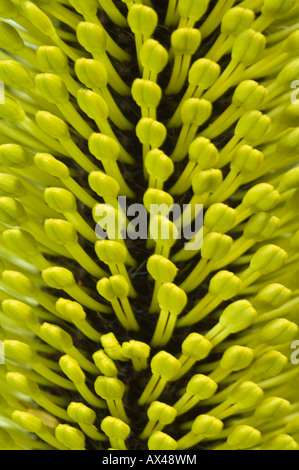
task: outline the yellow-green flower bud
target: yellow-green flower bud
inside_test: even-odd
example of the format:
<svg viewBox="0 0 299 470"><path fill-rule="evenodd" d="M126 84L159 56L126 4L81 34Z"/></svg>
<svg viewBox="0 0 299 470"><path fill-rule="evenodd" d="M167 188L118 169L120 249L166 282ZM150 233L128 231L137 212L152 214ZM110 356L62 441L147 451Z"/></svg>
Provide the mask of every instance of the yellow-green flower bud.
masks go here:
<svg viewBox="0 0 299 470"><path fill-rule="evenodd" d="M229 434L227 440L228 445L235 450L242 450L249 449L256 446L261 443L262 436L261 432L254 428L247 425L239 425L234 428Z"/></svg>
<svg viewBox="0 0 299 470"><path fill-rule="evenodd" d="M177 410L171 406L168 405L164 403L157 401L155 401L150 404L147 413L149 420L154 422L158 422L164 425L167 425L172 423L175 419L177 414Z"/></svg>
<svg viewBox="0 0 299 470"><path fill-rule="evenodd" d="M87 89L83 88L78 91L77 96L77 101L79 106L82 110L88 117L97 121L98 122L102 122L107 120L109 112L109 109L107 105L105 100L97 93Z"/></svg>
<svg viewBox="0 0 299 470"><path fill-rule="evenodd" d="M47 268L42 271L42 277L46 284L50 287L58 289L64 289L72 287L75 285L75 279L71 271L65 268L57 266Z"/></svg>
<svg viewBox="0 0 299 470"><path fill-rule="evenodd" d="M38 386L34 381L27 377L25 375L18 372L8 372L6 375L6 380L8 385L14 390L22 394L27 395L33 398L39 395L40 391Z"/></svg>
<svg viewBox="0 0 299 470"><path fill-rule="evenodd" d="M147 269L150 275L156 280L163 282L167 282L172 283L176 276L179 269L168 259L160 255L153 255L148 258L147 265Z"/></svg>
<svg viewBox="0 0 299 470"><path fill-rule="evenodd" d="M216 81L220 77L221 69L218 63L208 59L200 58L195 61L190 67L188 74L188 81L191 86L199 87L206 90L212 86Z"/></svg>
<svg viewBox="0 0 299 470"><path fill-rule="evenodd" d="M37 356L34 350L30 346L29 344L15 340L4 340L5 357L12 359L14 361L20 362L26 364L31 364L37 361Z"/></svg>
<svg viewBox="0 0 299 470"><path fill-rule="evenodd" d="M104 31L100 26L93 23L81 21L78 25L76 31L78 41L88 52L93 53L101 53L106 51L107 45L107 36Z"/></svg>
<svg viewBox="0 0 299 470"><path fill-rule="evenodd" d="M129 286L126 280L123 276L119 275L115 275L108 278L104 278L100 279L97 283L97 290L102 297L109 301L112 301L117 298L123 298L128 296L129 290Z"/></svg>
<svg viewBox="0 0 299 470"><path fill-rule="evenodd" d="M179 370L180 366L180 361L170 354L165 351L160 351L152 358L150 366L151 366L152 373L162 378L163 380L168 381L172 380L176 375Z"/></svg>
<svg viewBox="0 0 299 470"><path fill-rule="evenodd" d="M68 355L64 355L60 357L59 361L59 365L63 373L74 383L79 385L84 383L85 381L85 375L83 371L79 365L77 361Z"/></svg>
<svg viewBox="0 0 299 470"><path fill-rule="evenodd" d="M87 87L92 89L103 88L107 86L108 80L108 75L106 69L102 63L98 61L91 59L83 58L79 58L75 63L75 72L77 76L81 83L82 83Z"/></svg>
<svg viewBox="0 0 299 470"><path fill-rule="evenodd" d="M147 443L149 451L150 450L162 450L166 451L175 450L177 449L177 444L175 440L168 435L160 431L154 431L149 438Z"/></svg>
<svg viewBox="0 0 299 470"><path fill-rule="evenodd" d="M222 170L211 168L213 169L203 170L195 174L192 178L192 188L195 195L201 195L205 193L214 192L219 187L223 180Z"/></svg>
<svg viewBox="0 0 299 470"><path fill-rule="evenodd" d="M106 416L102 421L100 426L103 432L110 438L118 439L122 440L126 440L129 435L131 431L131 430L128 424L118 418L110 416Z"/></svg>
<svg viewBox="0 0 299 470"><path fill-rule="evenodd" d="M55 435L56 439L71 450L85 450L85 436L83 432L78 429L66 424L58 424L55 429Z"/></svg>
<svg viewBox="0 0 299 470"><path fill-rule="evenodd" d="M236 385L229 394L228 399L238 406L241 410L249 409L255 406L260 402L263 397L264 393L262 389L255 383L251 381L245 381Z"/></svg>
<svg viewBox="0 0 299 470"><path fill-rule="evenodd" d="M50 154L42 153L37 153L34 157L34 162L38 168L46 173L56 177L62 180L66 179L70 176L68 168L64 163L54 157Z"/></svg>
<svg viewBox="0 0 299 470"><path fill-rule="evenodd" d="M266 286L258 292L254 299L253 303L257 309L268 310L279 308L289 300L292 294L292 291L283 285L278 283L271 283Z"/></svg>
<svg viewBox="0 0 299 470"><path fill-rule="evenodd" d="M242 204L247 208L251 208L252 211L259 212L268 211L272 209L277 206L281 198L279 192L271 185L267 183L259 183L254 186L248 190L243 199Z"/></svg>
<svg viewBox="0 0 299 470"><path fill-rule="evenodd" d="M298 331L298 327L295 323L288 320L284 318L279 318L269 322L259 331L258 336L261 342L274 345L284 344L292 341L295 337Z"/></svg>
<svg viewBox="0 0 299 470"><path fill-rule="evenodd" d="M216 232L223 233L227 231L234 225L237 215L236 210L223 203L215 203L210 206L207 210L204 216L204 225L211 231Z"/></svg>
<svg viewBox="0 0 299 470"><path fill-rule="evenodd" d="M190 98L185 100L182 106L181 111L181 119L183 124L200 126L207 121L210 117L212 113L212 105L209 101L202 99L194 98ZM206 143L207 139L200 138Z"/></svg>
<svg viewBox="0 0 299 470"><path fill-rule="evenodd" d="M97 255L101 261L108 265L118 263L124 263L126 259L126 250L124 246L117 241L109 240L98 240L95 244L95 250Z"/></svg>
<svg viewBox="0 0 299 470"><path fill-rule="evenodd" d="M44 34L51 37L56 35L55 28L49 17L36 5L29 1L23 1L21 5L24 14L34 26L38 29Z"/></svg>
<svg viewBox="0 0 299 470"><path fill-rule="evenodd" d="M18 228L14 228L3 231L2 237L3 235L3 240L6 246L11 250L23 254L27 257L36 256L40 254L39 248L37 243L35 239L29 232L22 230Z"/></svg>
<svg viewBox="0 0 299 470"><path fill-rule="evenodd" d="M197 436L202 435L208 438L215 438L219 435L223 428L223 424L221 420L207 414L201 414L194 419L191 429L192 433Z"/></svg>
<svg viewBox="0 0 299 470"><path fill-rule="evenodd" d="M96 418L96 414L95 411L84 404L79 402L72 402L68 405L67 410L67 412L70 417L71 418L76 422L89 426L93 424Z"/></svg>
<svg viewBox="0 0 299 470"><path fill-rule="evenodd" d="M230 347L226 349L220 361L220 367L225 370L232 371L238 371L246 368L250 365L253 360L254 356L254 352L251 348L236 345Z"/></svg>
<svg viewBox="0 0 299 470"><path fill-rule="evenodd" d="M172 33L171 38L171 44L174 54L179 56L184 55L190 56L194 54L200 45L201 41L201 34L198 29L190 28L178 28Z"/></svg>
<svg viewBox="0 0 299 470"><path fill-rule="evenodd" d="M7 86L16 87L21 85L22 88L27 89L32 88L34 85L33 79L28 69L22 64L16 61L12 60L2 60L0 63L0 80L4 82Z"/></svg>
<svg viewBox="0 0 299 470"><path fill-rule="evenodd" d="M258 170L264 160L263 153L256 149L248 145L242 145L233 155L231 161L230 168L234 171L246 176L251 174Z"/></svg>
<svg viewBox="0 0 299 470"><path fill-rule="evenodd" d="M159 148L163 143L167 135L167 131L165 125L153 119L149 118L141 118L137 124L135 131L137 136L141 143L148 144L154 148Z"/></svg>
<svg viewBox="0 0 299 470"><path fill-rule="evenodd" d="M24 111L21 105L15 100L7 96L6 96L3 102L4 103L0 102L0 117L9 121L14 122L20 122L24 120L26 116Z"/></svg>
<svg viewBox="0 0 299 470"><path fill-rule="evenodd" d="M158 22L158 18L157 14L155 10L151 8L141 4L134 4L130 9L127 17L128 23L133 33L137 34L140 33L146 37L150 37L154 31L156 27Z"/></svg>
<svg viewBox="0 0 299 470"><path fill-rule="evenodd" d="M227 306L219 318L219 322L225 329L231 333L235 333L243 330L250 326L256 317L257 313L249 301L243 299L234 302Z"/></svg>
<svg viewBox="0 0 299 470"><path fill-rule="evenodd" d="M49 135L50 137L64 141L70 140L70 135L69 131L68 126L65 121L54 115L46 111L38 111L35 116L36 122L40 129Z"/></svg>
<svg viewBox="0 0 299 470"><path fill-rule="evenodd" d="M264 35L252 29L247 29L241 32L237 37L233 45L231 58L234 62L241 63L245 66L251 65L259 59L266 46L266 39Z"/></svg>
<svg viewBox="0 0 299 470"><path fill-rule="evenodd" d="M133 82L131 89L131 93L133 98L139 107L157 108L160 102L162 95L162 91L159 85L149 80L142 79L137 78Z"/></svg>
<svg viewBox="0 0 299 470"><path fill-rule="evenodd" d="M168 217L161 215L154 215L150 220L150 235L153 240L158 243L159 242L164 245L170 247L174 244L178 237L178 230L175 224L170 221Z"/></svg>
<svg viewBox="0 0 299 470"><path fill-rule="evenodd" d="M214 395L216 391L218 386L216 382L207 376L200 374L196 374L191 378L187 384L186 388L186 392L191 395L194 395L201 400L207 399Z"/></svg>
<svg viewBox="0 0 299 470"><path fill-rule="evenodd" d="M235 275L231 272L227 271L218 271L212 278L209 284L209 293L214 296L219 297L223 300L227 300L236 296L240 289L243 282Z"/></svg>
<svg viewBox="0 0 299 470"><path fill-rule="evenodd" d="M65 220L59 219L46 219L44 223L44 227L45 231L49 238L53 239L57 243L63 245L72 245L78 243L78 236L73 224L72 224Z"/></svg>
<svg viewBox="0 0 299 470"><path fill-rule="evenodd" d="M44 193L44 197L45 201L49 206L51 208L55 210L60 213L67 212L74 212L77 207L76 200L73 193L63 188L58 188L50 187L45 189Z"/></svg>
<svg viewBox="0 0 299 470"><path fill-rule="evenodd" d="M98 376L94 384L95 391L100 397L106 400L118 400L122 399L125 389L125 387L122 381L115 377L110 377Z"/></svg>
<svg viewBox="0 0 299 470"><path fill-rule="evenodd" d="M254 375L262 376L263 378L267 378L274 377L278 375L282 372L286 365L288 361L287 357L278 351L274 350L270 350L262 355L263 356L258 357L252 365L251 369Z"/></svg>
<svg viewBox="0 0 299 470"><path fill-rule="evenodd" d="M253 10L243 8L239 7L231 8L224 13L221 24L221 32L226 35L231 35L236 36L241 33L241 32L250 28L255 18L255 15Z"/></svg>
<svg viewBox="0 0 299 470"><path fill-rule="evenodd" d="M90 188L94 191L100 196L104 198L106 197L117 198L119 193L120 189L119 185L116 179L102 172L98 171L94 171L89 173L88 177L88 181Z"/></svg>
<svg viewBox="0 0 299 470"><path fill-rule="evenodd" d="M157 211L163 215L168 215L170 209L174 202L173 197L169 193L159 189L155 188L148 188L145 192L143 198L143 202L148 212L152 214L156 213L155 210L157 206ZM159 150L158 153L159 155Z"/></svg>
<svg viewBox="0 0 299 470"><path fill-rule="evenodd" d="M103 134L97 133L93 133L90 137L88 141L89 150L96 158L102 161L108 160L109 161L115 161L118 159L120 148L117 142L112 138Z"/></svg>
<svg viewBox="0 0 299 470"><path fill-rule="evenodd" d="M258 109L262 105L266 98L268 93L267 89L255 81L251 80L243 80L237 87L233 95L232 99L232 103L236 106L244 108L245 110L249 110Z"/></svg>
<svg viewBox="0 0 299 470"><path fill-rule="evenodd" d="M75 321L73 322L80 321L78 322L85 320L86 316L86 314L81 304L75 301L72 301L68 299L61 298L60 297L55 304L56 309L63 318L68 321Z"/></svg>
<svg viewBox="0 0 299 470"><path fill-rule="evenodd" d="M6 270L2 272L2 278L5 283L16 292L20 293L19 294L31 297L34 297L38 289L36 285L26 276L20 272Z"/></svg>
<svg viewBox="0 0 299 470"><path fill-rule="evenodd" d="M269 239L273 236L277 228L279 227L280 221L277 217L269 215L271 214L260 212L262 213L255 214L249 219L244 228L243 235L249 239L253 239L257 241L261 241Z"/></svg>
<svg viewBox="0 0 299 470"><path fill-rule="evenodd" d="M5 173L0 173L0 194L3 196L13 196L18 198L19 197L24 196L27 192L25 187L20 178L17 177L13 175Z"/></svg>
<svg viewBox="0 0 299 470"><path fill-rule="evenodd" d="M185 356L190 357L198 361L207 357L212 349L212 345L209 340L208 340L201 335L197 333L190 333L185 339L182 344L182 352Z"/></svg>
<svg viewBox="0 0 299 470"><path fill-rule="evenodd" d="M33 161L33 157L23 146L16 144L4 144L0 146L0 162L4 165L10 168L23 168L31 165Z"/></svg>
<svg viewBox="0 0 299 470"><path fill-rule="evenodd" d="M290 406L291 406L289 401L279 397L270 397L263 400L261 404L259 404L254 413L254 416L258 419L266 420L270 420L279 419L287 415L290 410Z"/></svg>
<svg viewBox="0 0 299 470"><path fill-rule="evenodd" d="M203 239L201 250L201 255L203 259L209 259L220 260L228 254L233 244L233 240L230 236L223 234L215 232L211 232L206 235Z"/></svg>
<svg viewBox="0 0 299 470"><path fill-rule="evenodd" d="M174 170L174 165L172 160L160 150L155 148L150 150L145 157L144 163L146 168L149 175L153 176L157 179L163 181L167 181L169 177L170 177Z"/></svg>
<svg viewBox="0 0 299 470"><path fill-rule="evenodd" d="M173 283L167 282L162 285L159 289L158 294L158 302L161 309L169 311L171 314L178 315L182 312L185 307L187 303L187 296L183 289L180 288Z"/></svg>
<svg viewBox="0 0 299 470"><path fill-rule="evenodd" d="M84 424L87 426L91 426L95 420L96 419L96 415L95 411L87 406L83 403L71 402L67 408L67 413L71 419L72 419L77 423Z"/></svg>
<svg viewBox="0 0 299 470"><path fill-rule="evenodd" d="M111 358L102 350L98 350L92 356L95 363L98 368L103 375L107 377L116 377L118 373L118 370L115 364Z"/></svg>
<svg viewBox="0 0 299 470"><path fill-rule="evenodd" d="M257 110L251 110L245 112L239 120L236 126L235 131L235 135L240 139L245 139L249 143L253 143L257 141L263 137L269 129L271 123L271 119L268 116Z"/></svg>
<svg viewBox="0 0 299 470"><path fill-rule="evenodd" d="M260 248L256 251L252 257L250 264L250 269L254 271L258 271L263 274L268 274L277 270L283 265L286 260L288 256L286 252L278 246L269 244L270 245L265 245Z"/></svg>
<svg viewBox="0 0 299 470"><path fill-rule="evenodd" d="M20 301L16 300L9 299L2 302L2 309L5 314L12 318L22 322L30 324L34 324L38 323L37 317L33 309L28 305Z"/></svg>
<svg viewBox="0 0 299 470"><path fill-rule="evenodd" d="M60 327L56 325L45 322L41 325L40 331L42 336L46 342L50 344L54 347L59 350L69 349L73 344L72 338L70 334L65 331Z"/></svg>
<svg viewBox="0 0 299 470"><path fill-rule="evenodd" d="M37 60L41 70L45 73L52 73L63 74L67 73L69 69L67 56L64 53L59 47L55 46L40 46L36 51Z"/></svg>
<svg viewBox="0 0 299 470"><path fill-rule="evenodd" d="M43 97L47 99L50 103L57 104L63 104L69 102L69 93L67 89L66 85L62 79L58 75L47 73L44 73L36 75L35 80L36 87Z"/></svg>
<svg viewBox="0 0 299 470"><path fill-rule="evenodd" d="M140 49L140 60L142 67L146 68L153 72L157 74L161 72L166 66L168 61L168 53L166 49L157 41L153 39L147 39L143 44Z"/></svg>
<svg viewBox="0 0 299 470"><path fill-rule="evenodd" d="M106 354L114 360L123 359L123 356L121 352L121 346L115 336L112 332L111 332L101 336L101 343L103 347Z"/></svg>
<svg viewBox="0 0 299 470"><path fill-rule="evenodd" d="M122 343L122 352L125 357L130 359L139 358L146 359L149 357L150 351L150 346L146 343L139 341L132 340Z"/></svg>
<svg viewBox="0 0 299 470"><path fill-rule="evenodd" d="M45 426L40 418L29 412L19 411L21 410L15 410L12 414L12 419L14 423L15 423L22 428L32 433L34 433L38 435L43 433L45 429Z"/></svg>

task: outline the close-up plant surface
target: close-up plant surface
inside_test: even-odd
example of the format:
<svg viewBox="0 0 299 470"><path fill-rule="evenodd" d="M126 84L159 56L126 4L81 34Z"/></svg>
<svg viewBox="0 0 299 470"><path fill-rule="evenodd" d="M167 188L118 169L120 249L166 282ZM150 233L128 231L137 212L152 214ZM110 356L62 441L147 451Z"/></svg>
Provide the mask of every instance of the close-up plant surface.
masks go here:
<svg viewBox="0 0 299 470"><path fill-rule="evenodd" d="M0 0L0 303L0 336L2 352L0 368L0 449L5 450L297 450L299 443L298 349L299 267L299 99L299 0L32 0Z"/></svg>

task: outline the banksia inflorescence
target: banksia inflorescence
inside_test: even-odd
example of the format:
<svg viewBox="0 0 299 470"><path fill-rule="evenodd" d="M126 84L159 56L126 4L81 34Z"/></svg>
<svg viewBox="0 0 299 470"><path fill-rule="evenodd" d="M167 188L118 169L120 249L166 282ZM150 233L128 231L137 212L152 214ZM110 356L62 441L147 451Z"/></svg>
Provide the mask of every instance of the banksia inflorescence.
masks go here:
<svg viewBox="0 0 299 470"><path fill-rule="evenodd" d="M0 113L1 340L5 356L0 368L0 449L117 450L286 450L299 448L297 341L299 296L298 292L299 110L296 87L299 76L299 1L293 0L170 0L166 3L153 0L0 0L0 79L3 85ZM179 229L189 229L193 223L195 229L183 241Z"/></svg>

